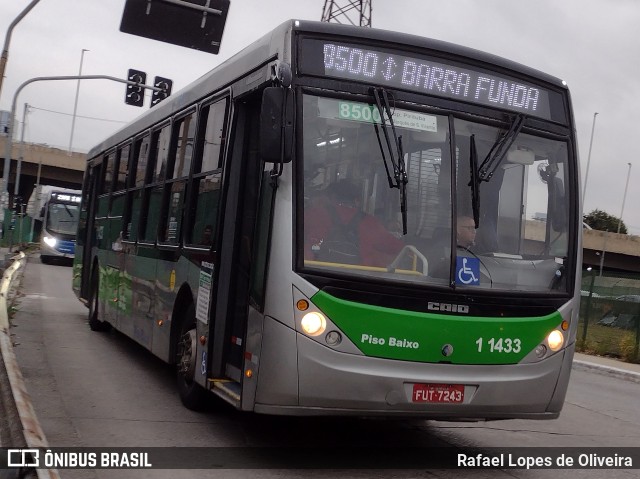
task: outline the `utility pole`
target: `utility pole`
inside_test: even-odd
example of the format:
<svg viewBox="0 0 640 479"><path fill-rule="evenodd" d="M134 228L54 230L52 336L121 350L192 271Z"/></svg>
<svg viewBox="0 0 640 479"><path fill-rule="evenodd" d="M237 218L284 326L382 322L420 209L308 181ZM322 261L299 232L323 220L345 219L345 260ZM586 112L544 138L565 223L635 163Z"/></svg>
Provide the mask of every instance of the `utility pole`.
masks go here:
<svg viewBox="0 0 640 479"><path fill-rule="evenodd" d="M329 22L349 24L357 26L371 27L372 19L372 0L325 0L321 21L325 22Z"/></svg>
<svg viewBox="0 0 640 479"><path fill-rule="evenodd" d="M593 120L589 148L587 161L585 177L583 187L583 194L582 198L583 208L584 210L584 205L586 194L586 190L588 177L591 158L591 154L594 135L595 126L596 120L596 116L599 114L596 111L593 116Z"/></svg>
<svg viewBox="0 0 640 479"><path fill-rule="evenodd" d="M21 132L20 145L18 157L17 161L16 178L14 185L14 198L19 195L19 190L21 171L22 163L23 159L24 139L25 132L26 126L26 122L29 106L26 102L24 105L23 118L23 122Z"/></svg>
<svg viewBox="0 0 640 479"><path fill-rule="evenodd" d="M623 216L626 199L632 164L629 161L628 165L628 169L622 204L620 215L618 221L617 230L616 234L619 234L621 229L622 217ZM602 276L603 269L606 250L606 245L608 236L607 235L608 232L605 231L605 236L603 248L601 253L600 264L600 269L599 276Z"/></svg>
<svg viewBox="0 0 640 479"><path fill-rule="evenodd" d="M39 214L39 210L35 210L40 204L40 196L41 198L40 189L40 183L42 164L42 159L40 157L38 167L36 181L34 188L35 198L35 204L31 206L33 212L31 216L31 227L30 231L29 242L33 242L35 222L35 217Z"/></svg>
<svg viewBox="0 0 640 479"><path fill-rule="evenodd" d="M24 140L26 125L26 120L28 112L28 104L24 103L23 119L21 133L19 152L17 161L16 178L14 185L14 189L12 219L12 224L10 232L9 247L9 252L12 252L15 226L15 216L21 212L16 208L19 204L22 209L22 200L18 203L19 195L19 186L21 171L21 166L23 158ZM20 217L20 224L18 242L21 242L22 224L22 217Z"/></svg>

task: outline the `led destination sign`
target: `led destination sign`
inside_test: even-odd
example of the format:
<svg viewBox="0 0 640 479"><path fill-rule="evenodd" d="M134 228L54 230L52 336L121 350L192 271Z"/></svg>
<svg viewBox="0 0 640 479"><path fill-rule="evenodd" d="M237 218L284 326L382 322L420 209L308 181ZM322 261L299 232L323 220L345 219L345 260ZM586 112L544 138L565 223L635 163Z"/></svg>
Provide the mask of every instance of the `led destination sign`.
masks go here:
<svg viewBox="0 0 640 479"><path fill-rule="evenodd" d="M80 203L81 201L81 196L79 195L63 193L52 193L51 196L53 200L56 200L61 202Z"/></svg>
<svg viewBox="0 0 640 479"><path fill-rule="evenodd" d="M332 77L360 81L465 101L509 110L547 119L552 119L550 96L557 95L557 93L525 82L487 72L463 67L450 63L367 48L357 45L336 42L305 39L303 43L304 53L301 60L302 69L307 72Z"/></svg>

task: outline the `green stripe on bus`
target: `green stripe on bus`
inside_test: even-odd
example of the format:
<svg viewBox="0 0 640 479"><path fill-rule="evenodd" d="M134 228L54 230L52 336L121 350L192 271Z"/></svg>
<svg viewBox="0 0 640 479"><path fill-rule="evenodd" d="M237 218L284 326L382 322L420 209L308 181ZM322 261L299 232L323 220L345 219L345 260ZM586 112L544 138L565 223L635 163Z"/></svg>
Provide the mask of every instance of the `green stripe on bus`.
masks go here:
<svg viewBox="0 0 640 479"><path fill-rule="evenodd" d="M563 317L557 312L543 317L505 317L495 318L416 312L369 305L339 299L320 291L311 298L314 304L367 356L383 358L434 363L443 362L455 364L517 364L543 341L548 333L561 323Z"/></svg>

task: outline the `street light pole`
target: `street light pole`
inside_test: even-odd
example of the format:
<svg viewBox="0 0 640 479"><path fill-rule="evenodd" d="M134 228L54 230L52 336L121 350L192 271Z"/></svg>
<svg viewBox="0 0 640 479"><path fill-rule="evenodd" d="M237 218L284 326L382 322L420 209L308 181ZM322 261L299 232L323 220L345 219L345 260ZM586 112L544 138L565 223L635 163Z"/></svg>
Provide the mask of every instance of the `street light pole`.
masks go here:
<svg viewBox="0 0 640 479"><path fill-rule="evenodd" d="M598 115L598 112L594 112L593 119L591 135L589 149L587 163L585 177L583 188L583 193L582 200L583 208L584 210L584 205L586 194L587 181L589 172L590 163L592 147L596 120L596 116Z"/></svg>
<svg viewBox="0 0 640 479"><path fill-rule="evenodd" d="M29 12L40 0L33 0L14 20L9 26L6 33L4 45L2 51L0 58L0 97L1 95L2 87L6 65L8 61L8 55L11 38L12 33L14 28Z"/></svg>
<svg viewBox="0 0 640 479"><path fill-rule="evenodd" d="M629 161L628 166L628 170L625 187L623 195L623 200L617 228L617 234L621 233L620 232L622 220L626 199L627 194L631 168L632 165ZM600 269L599 276L602 276L602 272L606 250L607 234L609 232L605 232L605 239L601 256L600 261Z"/></svg>
<svg viewBox="0 0 640 479"><path fill-rule="evenodd" d="M30 79L22 83L17 89L14 94L9 115L7 138L5 145L4 169L0 181L0 215L2 215L2 206L7 207L8 201L8 193L9 171L12 149L13 124L15 116L16 106L18 97L21 91L28 85L35 82L44 81L76 80L81 79L85 80L102 79L118 82L155 91L163 91L163 89L158 87L141 84L137 82L106 75L85 75L81 76L61 76L39 77Z"/></svg>
<svg viewBox="0 0 640 479"><path fill-rule="evenodd" d="M72 146L76 117L78 101L80 84L80 79L78 79L77 84L75 99L73 113L72 121L70 138L68 151L68 155L71 156L72 152ZM82 76L82 72L84 53L90 50L87 49L82 49L81 54L79 70L78 77Z"/></svg>
<svg viewBox="0 0 640 479"><path fill-rule="evenodd" d="M628 172L624 191L623 196L623 200L620 214L617 229L617 233L619 234L620 232L622 220L626 199L626 198L630 176L630 174L630 173L632 165L629 161L628 166Z"/></svg>

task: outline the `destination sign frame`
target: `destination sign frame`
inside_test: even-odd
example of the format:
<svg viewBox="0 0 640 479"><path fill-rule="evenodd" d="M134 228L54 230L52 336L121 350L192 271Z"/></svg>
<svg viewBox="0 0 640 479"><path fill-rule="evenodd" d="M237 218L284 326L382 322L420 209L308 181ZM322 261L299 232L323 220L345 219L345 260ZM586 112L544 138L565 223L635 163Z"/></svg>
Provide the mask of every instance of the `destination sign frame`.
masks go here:
<svg viewBox="0 0 640 479"><path fill-rule="evenodd" d="M466 66L458 62L368 45L304 37L301 42L300 69L302 73L369 83L380 86L438 96L521 113L525 115L566 123L562 95L556 91L486 69Z"/></svg>

